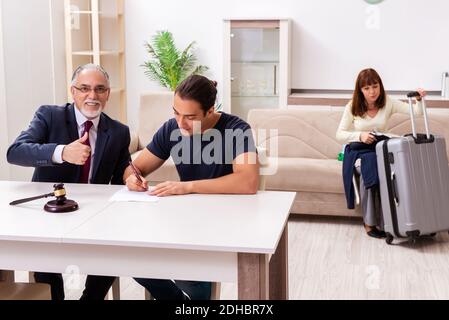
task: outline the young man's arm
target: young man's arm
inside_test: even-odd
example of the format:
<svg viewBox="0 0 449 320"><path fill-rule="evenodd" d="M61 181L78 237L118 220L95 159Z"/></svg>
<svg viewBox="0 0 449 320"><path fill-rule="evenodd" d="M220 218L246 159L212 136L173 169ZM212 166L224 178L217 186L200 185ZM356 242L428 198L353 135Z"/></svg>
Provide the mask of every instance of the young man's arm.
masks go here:
<svg viewBox="0 0 449 320"><path fill-rule="evenodd" d="M144 191L148 190L148 183L144 177L158 169L166 161L159 158L152 153L146 148L144 148L137 158L133 162L134 165L139 172L141 181L136 177L130 165L125 170L123 177L123 181L127 186L129 190L134 191Z"/></svg>
<svg viewBox="0 0 449 320"><path fill-rule="evenodd" d="M162 196L177 195L193 193L208 194L254 194L257 192L259 181L259 164L257 158L257 154L252 152L240 154L233 162L233 173L225 176L213 179L200 180L185 182L172 182L170 181L162 183L156 186L151 195Z"/></svg>

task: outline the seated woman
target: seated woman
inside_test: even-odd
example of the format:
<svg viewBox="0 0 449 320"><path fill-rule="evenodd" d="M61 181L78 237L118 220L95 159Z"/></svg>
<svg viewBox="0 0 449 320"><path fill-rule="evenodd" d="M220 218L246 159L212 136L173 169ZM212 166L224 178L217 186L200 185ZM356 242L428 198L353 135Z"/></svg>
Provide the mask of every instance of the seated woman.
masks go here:
<svg viewBox="0 0 449 320"><path fill-rule="evenodd" d="M395 113L409 113L409 106L405 103L391 98L386 94L380 77L374 69L369 68L361 71L358 76L356 82L352 100L346 106L339 126L336 135L337 140L344 144L348 144L354 142L361 142L368 145L377 143L376 135L372 132L387 132L389 118ZM362 177L361 176L360 183L361 202L365 229L368 235L373 237L380 238L384 237L385 233L376 227L382 227L381 218L380 194L376 188L365 190ZM421 96L416 98L417 102L414 107L414 114L422 114L421 97L425 97L426 93L423 89L417 89Z"/></svg>

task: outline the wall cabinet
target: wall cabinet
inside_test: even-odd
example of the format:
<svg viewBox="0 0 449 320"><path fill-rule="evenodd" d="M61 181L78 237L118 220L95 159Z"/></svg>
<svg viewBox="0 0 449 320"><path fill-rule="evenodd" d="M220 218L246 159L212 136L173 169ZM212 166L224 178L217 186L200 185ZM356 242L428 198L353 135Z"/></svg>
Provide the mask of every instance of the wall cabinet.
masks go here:
<svg viewBox="0 0 449 320"><path fill-rule="evenodd" d="M271 20L224 20L224 78L223 99L224 111L237 115L246 120L249 109L257 108L286 108L290 89L290 21L286 19L275 19Z"/></svg>

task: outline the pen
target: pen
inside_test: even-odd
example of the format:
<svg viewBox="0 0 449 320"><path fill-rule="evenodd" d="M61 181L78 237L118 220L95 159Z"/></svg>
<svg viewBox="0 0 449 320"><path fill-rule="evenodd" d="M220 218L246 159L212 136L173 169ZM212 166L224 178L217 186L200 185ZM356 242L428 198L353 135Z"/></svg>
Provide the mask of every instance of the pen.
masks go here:
<svg viewBox="0 0 449 320"><path fill-rule="evenodd" d="M143 184L143 182L138 171L134 165L133 165L132 161L129 161L129 163L132 169L134 174L141 184L142 182Z"/></svg>

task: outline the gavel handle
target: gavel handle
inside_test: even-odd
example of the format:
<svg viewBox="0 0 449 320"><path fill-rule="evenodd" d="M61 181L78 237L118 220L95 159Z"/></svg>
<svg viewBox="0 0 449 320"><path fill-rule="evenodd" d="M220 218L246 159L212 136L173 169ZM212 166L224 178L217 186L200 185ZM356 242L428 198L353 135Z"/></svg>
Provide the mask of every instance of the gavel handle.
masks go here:
<svg viewBox="0 0 449 320"><path fill-rule="evenodd" d="M46 197L54 196L54 192L50 193L38 196L22 199L11 202L10 205L16 205L24 203L35 200L43 198L48 198Z"/></svg>

